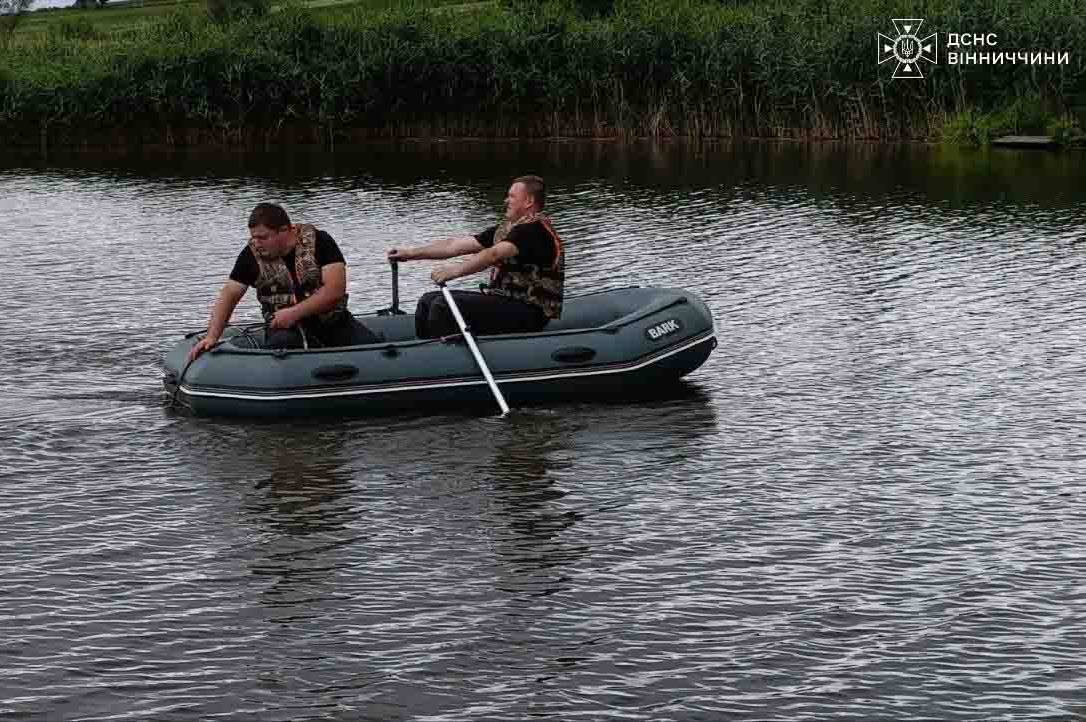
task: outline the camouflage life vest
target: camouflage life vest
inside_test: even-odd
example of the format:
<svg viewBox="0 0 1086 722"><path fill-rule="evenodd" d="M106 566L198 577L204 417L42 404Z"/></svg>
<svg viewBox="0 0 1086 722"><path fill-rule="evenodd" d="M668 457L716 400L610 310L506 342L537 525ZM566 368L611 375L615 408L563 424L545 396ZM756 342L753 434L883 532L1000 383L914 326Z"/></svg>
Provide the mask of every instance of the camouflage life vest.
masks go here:
<svg viewBox="0 0 1086 722"><path fill-rule="evenodd" d="M494 245L506 239L515 226L537 222L544 228L554 244L555 260L550 266L541 266L520 261L519 255L506 259L492 268L487 292L503 295L540 307L548 319L559 318L562 310L564 281L564 255L560 238L554 230L548 217L541 213L530 213L514 221L504 220L497 227L494 237Z"/></svg>
<svg viewBox="0 0 1086 722"><path fill-rule="evenodd" d="M258 251L254 242L250 241L249 246L258 264L259 274L255 286L265 321L269 323L276 311L297 304L315 293L322 285L321 269L316 260L316 228L308 223L294 226L298 234L298 242L294 250L294 275L298 284L292 282L284 257L265 258ZM343 295L334 308L314 317L323 323L339 321L347 314L347 294Z"/></svg>

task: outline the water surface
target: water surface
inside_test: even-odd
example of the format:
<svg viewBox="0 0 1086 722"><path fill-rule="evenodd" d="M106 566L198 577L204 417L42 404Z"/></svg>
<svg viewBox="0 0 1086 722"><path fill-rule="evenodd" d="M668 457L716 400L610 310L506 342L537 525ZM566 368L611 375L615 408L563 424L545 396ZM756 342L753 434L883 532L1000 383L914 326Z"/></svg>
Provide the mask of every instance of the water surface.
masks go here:
<svg viewBox="0 0 1086 722"><path fill-rule="evenodd" d="M0 344L0 570L0 718L53 720L200 719L1032 720L1086 715L1081 651L1086 645L1083 343L1082 156L1008 151L970 154L923 147L408 143L319 154L5 160L0 167L0 211L9 263ZM683 387L652 399L520 409L505 421L445 407L386 419L320 419L278 423L195 419L165 408L160 356L183 332L204 326L209 305L246 237L245 218L256 201L271 200L332 233L349 259L352 308L360 313L389 305L386 247L480 229L494 220L511 176L540 172L550 183L549 209L567 244L570 294L626 284L685 286L706 300L716 317L720 346ZM401 266L401 298L408 302L430 288L426 263ZM251 294L235 318L257 317Z"/></svg>

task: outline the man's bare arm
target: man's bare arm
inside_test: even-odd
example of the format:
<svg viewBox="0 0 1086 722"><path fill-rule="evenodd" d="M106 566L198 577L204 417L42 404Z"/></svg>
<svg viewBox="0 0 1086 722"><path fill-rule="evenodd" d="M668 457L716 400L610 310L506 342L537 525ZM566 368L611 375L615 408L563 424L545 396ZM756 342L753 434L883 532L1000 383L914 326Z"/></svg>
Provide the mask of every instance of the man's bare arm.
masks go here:
<svg viewBox="0 0 1086 722"><path fill-rule="evenodd" d="M208 325L206 336L190 350L188 360L191 361L218 342L234 310L248 289L246 285L228 279L224 284L213 306Z"/></svg>
<svg viewBox="0 0 1086 722"><path fill-rule="evenodd" d="M484 248L473 236L466 235L437 240L423 246L402 249L394 248L388 251L388 258L392 261L427 260L441 260L463 255L477 253Z"/></svg>

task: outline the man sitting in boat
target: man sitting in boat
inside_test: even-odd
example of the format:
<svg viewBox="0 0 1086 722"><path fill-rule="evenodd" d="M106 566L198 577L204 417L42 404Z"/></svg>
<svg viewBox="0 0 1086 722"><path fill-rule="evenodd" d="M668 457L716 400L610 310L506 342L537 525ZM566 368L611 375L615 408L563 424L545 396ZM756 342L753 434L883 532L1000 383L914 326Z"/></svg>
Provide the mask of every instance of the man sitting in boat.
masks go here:
<svg viewBox="0 0 1086 722"><path fill-rule="evenodd" d="M264 346L268 348L328 347L377 342L377 337L347 311L346 264L342 253L332 236L309 224L292 224L286 211L280 206L269 203L259 203L249 216L250 241L242 250L212 309L206 336L191 349L189 359L194 359L217 343L236 306L251 285L255 287L266 325Z"/></svg>
<svg viewBox="0 0 1086 722"><path fill-rule="evenodd" d="M564 257L561 241L543 210L545 205L545 183L539 176L527 175L515 179L507 192L504 217L500 223L472 236L459 236L440 240L415 248L388 250L388 258L393 261L438 260L471 254L463 262L436 267L430 275L434 282L443 283L491 268L490 281L481 293L457 290L451 292L474 334L490 334L540 331L550 319L559 318L562 309L564 276ZM419 300L415 315L416 333L419 338L431 338L456 334L459 330L453 316L440 291L425 293Z"/></svg>

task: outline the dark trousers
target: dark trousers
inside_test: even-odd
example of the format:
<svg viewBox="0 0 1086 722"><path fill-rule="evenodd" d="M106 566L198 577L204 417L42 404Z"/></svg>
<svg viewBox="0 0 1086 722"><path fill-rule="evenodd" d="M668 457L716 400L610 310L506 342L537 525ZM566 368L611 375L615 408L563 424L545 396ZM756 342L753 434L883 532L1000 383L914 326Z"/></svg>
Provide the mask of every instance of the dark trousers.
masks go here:
<svg viewBox="0 0 1086 722"><path fill-rule="evenodd" d="M540 331L548 321L541 309L536 306L500 295L457 290L450 291L470 331L478 335ZM425 294L419 299L415 315L416 335L420 338L433 338L461 333L457 323L441 292L433 291Z"/></svg>
<svg viewBox="0 0 1086 722"><path fill-rule="evenodd" d="M303 325L309 348L335 347L378 343L381 338L352 316L341 322L330 324L311 323ZM298 326L285 329L266 329L264 348L303 348L305 344Z"/></svg>

